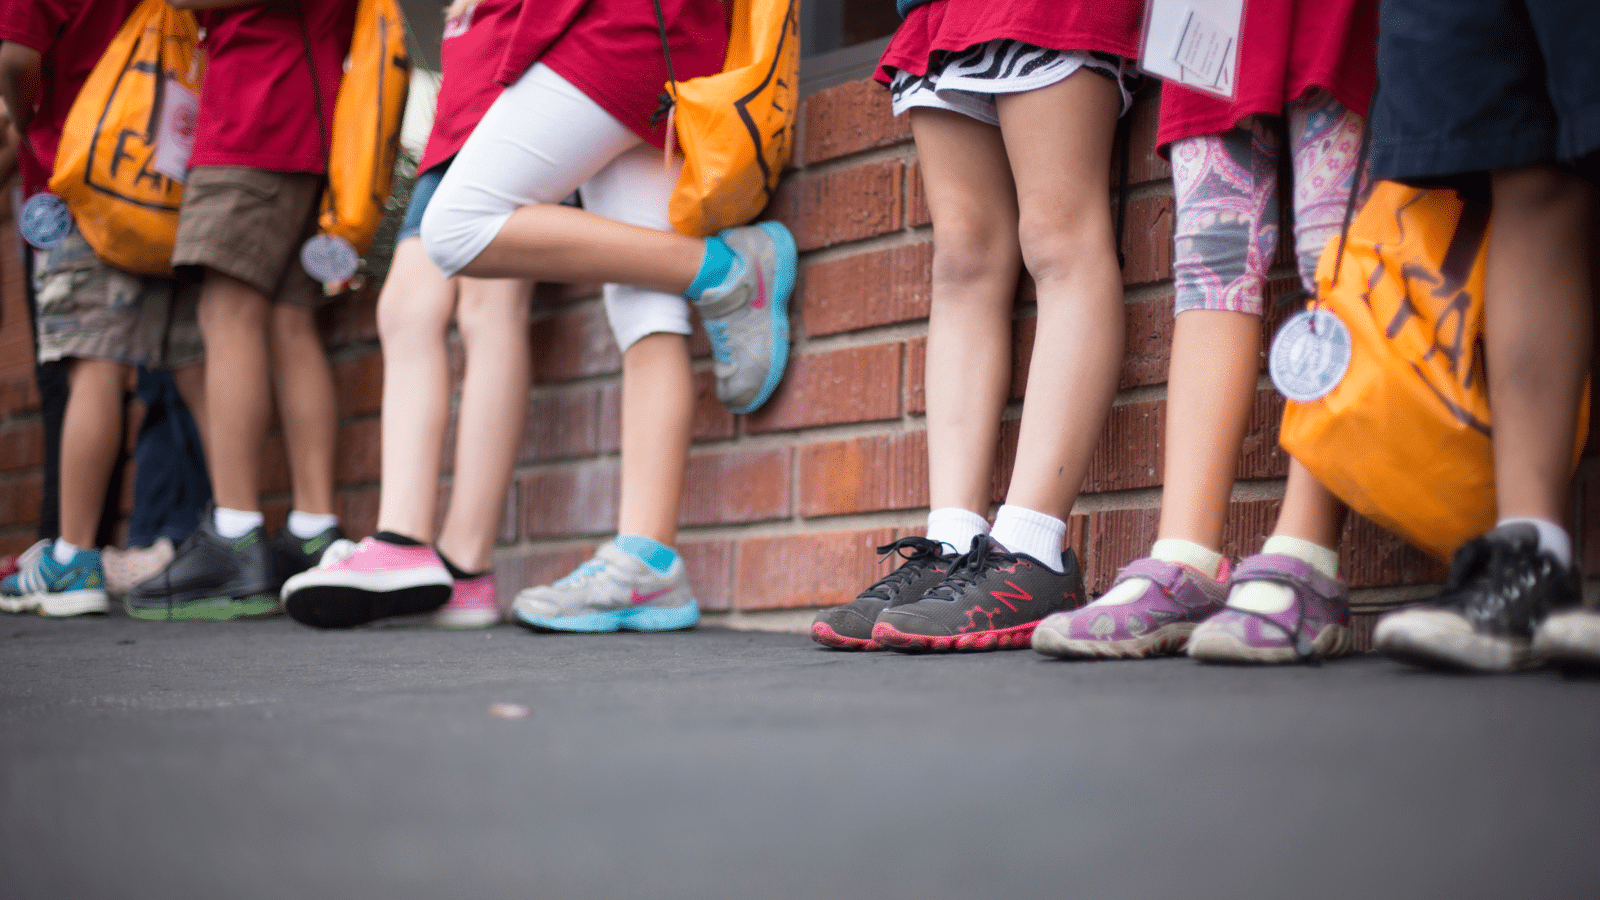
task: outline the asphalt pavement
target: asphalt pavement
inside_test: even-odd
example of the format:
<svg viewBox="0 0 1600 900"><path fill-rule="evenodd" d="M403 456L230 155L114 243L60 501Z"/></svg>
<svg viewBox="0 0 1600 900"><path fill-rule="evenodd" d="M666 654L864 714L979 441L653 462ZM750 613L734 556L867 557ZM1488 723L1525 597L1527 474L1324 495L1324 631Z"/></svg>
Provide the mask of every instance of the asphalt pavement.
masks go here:
<svg viewBox="0 0 1600 900"><path fill-rule="evenodd" d="M1189 661L1065 663L1022 652L933 657L827 651L803 636L716 630L660 635L548 636L507 627L463 634L400 629L318 633L285 620L209 625L0 617L0 898L31 898L856 898L1089 898L1600 897L1600 683L1543 672L1483 679L1415 671L1375 657L1267 670L1202 666Z"/></svg>

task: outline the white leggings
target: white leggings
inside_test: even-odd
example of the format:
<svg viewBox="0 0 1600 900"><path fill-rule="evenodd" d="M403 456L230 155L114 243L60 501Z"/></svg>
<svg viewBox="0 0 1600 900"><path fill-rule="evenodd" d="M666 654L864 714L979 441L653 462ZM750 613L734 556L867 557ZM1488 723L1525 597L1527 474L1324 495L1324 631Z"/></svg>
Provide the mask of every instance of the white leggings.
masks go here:
<svg viewBox="0 0 1600 900"><path fill-rule="evenodd" d="M660 154L572 84L542 63L536 63L514 84L506 88L483 117L442 179L422 218L421 237L428 255L447 277L455 275L487 247L517 208L538 203L559 203L577 189L586 210L623 222L668 231L668 202L677 180L682 157L676 158L672 170L664 170ZM604 303L613 333L622 351L650 333L690 334L688 307L685 297L632 286L607 283L603 288Z"/></svg>

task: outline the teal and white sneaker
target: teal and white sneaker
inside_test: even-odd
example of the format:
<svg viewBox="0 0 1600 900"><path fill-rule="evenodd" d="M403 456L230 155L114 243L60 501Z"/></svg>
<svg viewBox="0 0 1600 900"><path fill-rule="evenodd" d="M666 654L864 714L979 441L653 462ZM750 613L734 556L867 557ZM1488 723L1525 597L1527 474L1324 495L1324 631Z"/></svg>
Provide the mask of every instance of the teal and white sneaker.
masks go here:
<svg viewBox="0 0 1600 900"><path fill-rule="evenodd" d="M785 226L776 222L764 222L757 225L727 229L717 236L735 254L735 261L726 279L694 299L712 345L718 399L737 415L752 412L768 401L784 374L789 351L788 303L796 280L797 251L794 239Z"/></svg>
<svg viewBox="0 0 1600 900"><path fill-rule="evenodd" d="M533 629L570 632L656 632L693 628L699 620L698 604L689 589L682 559L675 559L667 572L661 574L612 542L601 546L594 557L552 585L524 589L517 595L512 609L516 621Z"/></svg>
<svg viewBox="0 0 1600 900"><path fill-rule="evenodd" d="M13 613L35 612L47 617L66 617L90 614L105 614L110 610L101 563L101 552L97 549L80 549L69 563L63 564L56 562L52 553L53 541L36 542L19 560L19 570L0 582L0 610Z"/></svg>

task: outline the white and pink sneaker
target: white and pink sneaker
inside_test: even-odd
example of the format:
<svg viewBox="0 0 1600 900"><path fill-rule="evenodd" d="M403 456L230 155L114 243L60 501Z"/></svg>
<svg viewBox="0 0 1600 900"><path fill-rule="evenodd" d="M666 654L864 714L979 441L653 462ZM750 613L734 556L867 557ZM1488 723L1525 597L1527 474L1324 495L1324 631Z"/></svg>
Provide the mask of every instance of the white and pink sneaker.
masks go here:
<svg viewBox="0 0 1600 900"><path fill-rule="evenodd" d="M369 537L356 544L342 539L329 547L318 566L287 579L282 590L283 607L294 620L317 628L347 628L390 617L431 613L445 605L451 597L453 581L434 549L428 546L400 546Z"/></svg>
<svg viewBox="0 0 1600 900"><path fill-rule="evenodd" d="M495 577L492 571L475 578L454 581L450 601L433 613L430 623L436 627L451 629L467 629L486 628L498 624L502 618L498 597Z"/></svg>

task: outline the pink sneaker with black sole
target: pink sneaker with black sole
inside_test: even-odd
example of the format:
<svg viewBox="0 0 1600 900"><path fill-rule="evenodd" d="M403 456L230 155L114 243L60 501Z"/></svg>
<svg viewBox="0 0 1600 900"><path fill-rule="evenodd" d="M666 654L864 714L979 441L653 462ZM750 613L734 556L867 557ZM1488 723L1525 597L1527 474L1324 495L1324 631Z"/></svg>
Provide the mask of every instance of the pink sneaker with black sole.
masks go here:
<svg viewBox="0 0 1600 900"><path fill-rule="evenodd" d="M367 537L357 544L341 539L328 548L318 566L287 579L282 590L283 605L288 614L297 621L317 628L348 628L386 618L430 613L445 605L452 595L453 580L435 551L426 545L404 546Z"/></svg>
<svg viewBox="0 0 1600 900"><path fill-rule="evenodd" d="M432 614L430 623L435 627L450 629L474 629L491 627L502 621L495 576L492 571L476 578L454 581L450 599L447 603Z"/></svg>

